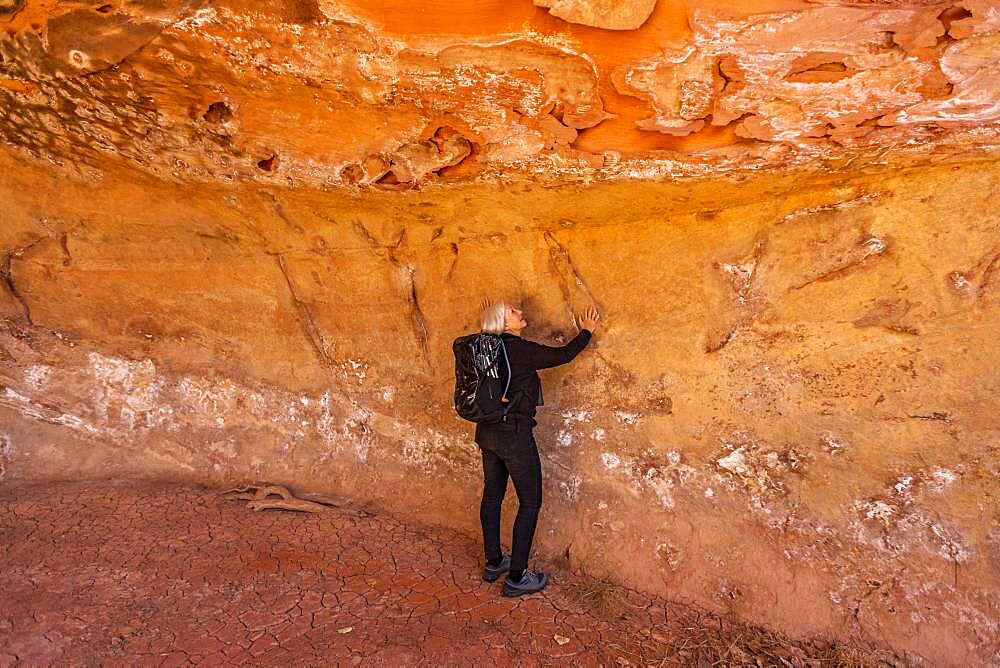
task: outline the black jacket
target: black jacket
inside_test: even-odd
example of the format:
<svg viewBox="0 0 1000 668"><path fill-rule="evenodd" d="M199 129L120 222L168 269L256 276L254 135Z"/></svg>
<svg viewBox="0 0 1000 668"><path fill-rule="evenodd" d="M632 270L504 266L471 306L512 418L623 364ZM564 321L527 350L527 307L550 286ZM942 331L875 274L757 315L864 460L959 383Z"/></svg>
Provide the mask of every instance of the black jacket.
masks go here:
<svg viewBox="0 0 1000 668"><path fill-rule="evenodd" d="M588 329L581 329L575 338L562 347L552 347L532 342L508 333L502 334L511 368L511 376L507 396L515 403L509 411L517 418L531 418L532 425L537 406L543 404L542 389L537 370L554 367L570 362L589 344L592 334ZM476 434L476 441L479 441L480 429L489 426L477 423Z"/></svg>

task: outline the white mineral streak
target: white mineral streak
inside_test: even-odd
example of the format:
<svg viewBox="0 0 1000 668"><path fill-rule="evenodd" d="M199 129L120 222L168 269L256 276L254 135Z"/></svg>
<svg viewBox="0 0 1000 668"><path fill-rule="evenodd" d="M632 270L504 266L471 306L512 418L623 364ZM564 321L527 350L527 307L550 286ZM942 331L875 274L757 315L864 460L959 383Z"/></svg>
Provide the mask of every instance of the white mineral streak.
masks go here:
<svg viewBox="0 0 1000 668"><path fill-rule="evenodd" d="M954 472L950 470L942 468L936 468L932 473L932 478L930 485L932 490L939 494L944 492L958 480L958 475Z"/></svg>
<svg viewBox="0 0 1000 668"><path fill-rule="evenodd" d="M28 367L24 373L24 379L28 386L34 391L39 391L43 389L48 382L53 370L51 366L35 364Z"/></svg>
<svg viewBox="0 0 1000 668"><path fill-rule="evenodd" d="M744 476L747 472L746 459L742 448L738 448L728 455L717 460L718 465L722 468L733 473Z"/></svg>
<svg viewBox="0 0 1000 668"><path fill-rule="evenodd" d="M601 454L600 458L603 464L607 469L612 470L616 469L620 465L621 461L617 455L609 452L605 452Z"/></svg>
<svg viewBox="0 0 1000 668"><path fill-rule="evenodd" d="M642 418L641 413L623 410L615 410L613 413L616 418L622 423L628 425L634 425Z"/></svg>
<svg viewBox="0 0 1000 668"><path fill-rule="evenodd" d="M345 458L361 464L368 463L380 438L400 444L400 460L407 465L430 470L439 467L456 468L476 451L468 438L456 437L434 429L405 423L329 390L317 396L294 395L277 389L254 389L227 379L209 379L186 376L175 379L159 372L152 360L129 360L93 353L88 354L87 385L92 387L88 411L93 420L53 409L48 403L37 401L10 388L4 388L0 402L27 416L106 438L113 444L128 447L141 447L152 431L185 432L192 430L268 429L281 439L280 454L273 460L259 460L257 467L289 466L288 457L297 443L315 441L324 444L318 460L320 464ZM206 449L210 468L224 472L240 458L240 450L229 437L210 441ZM24 384L34 386L48 375L39 367L30 372ZM358 381L362 363L350 360L343 374ZM192 463L171 458L176 463L190 469Z"/></svg>
<svg viewBox="0 0 1000 668"><path fill-rule="evenodd" d="M55 411L48 406L33 400L8 387L0 395L0 404L8 407L25 416L53 424L65 426L75 430L95 434L101 433L99 429L81 417L67 413Z"/></svg>
<svg viewBox="0 0 1000 668"><path fill-rule="evenodd" d="M578 474L574 474L566 480L560 482L559 486L567 500L572 502L577 500L578 494L583 478Z"/></svg>
<svg viewBox="0 0 1000 668"><path fill-rule="evenodd" d="M585 410L575 410L567 409L560 412L563 419L563 424L558 433L556 439L557 444L561 447L569 447L573 441L573 425L576 423L585 423L591 420L593 415L591 411Z"/></svg>

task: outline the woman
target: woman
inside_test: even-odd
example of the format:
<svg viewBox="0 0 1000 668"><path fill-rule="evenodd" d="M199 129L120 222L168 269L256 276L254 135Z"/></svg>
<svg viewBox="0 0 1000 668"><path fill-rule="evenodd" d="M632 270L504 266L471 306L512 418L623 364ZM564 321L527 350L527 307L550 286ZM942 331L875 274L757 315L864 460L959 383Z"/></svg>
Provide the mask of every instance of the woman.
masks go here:
<svg viewBox="0 0 1000 668"><path fill-rule="evenodd" d="M533 431L536 406L543 404L540 379L537 370L565 364L575 358L589 342L600 313L594 307L589 308L579 318L581 329L574 339L562 347L551 347L524 340L520 336L528 322L519 308L504 302L493 304L486 299L481 324L481 332L501 335L504 341L511 370L510 384L506 396L511 403L506 424L477 423L475 439L483 454L484 488L480 511L486 560L483 579L491 583L507 572L503 590L504 596L518 596L539 591L547 585L547 574L528 570L527 564L542 498L541 468ZM512 480L520 503L513 529L512 550L510 554L502 554L500 540L501 505L506 491L508 475Z"/></svg>

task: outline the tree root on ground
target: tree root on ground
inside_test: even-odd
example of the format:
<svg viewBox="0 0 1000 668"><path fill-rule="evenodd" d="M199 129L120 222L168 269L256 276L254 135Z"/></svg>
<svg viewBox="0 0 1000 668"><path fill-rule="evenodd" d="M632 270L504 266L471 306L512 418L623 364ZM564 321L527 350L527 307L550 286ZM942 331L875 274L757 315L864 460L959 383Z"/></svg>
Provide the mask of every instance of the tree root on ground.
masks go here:
<svg viewBox="0 0 1000 668"><path fill-rule="evenodd" d="M303 494L298 497L291 493L287 487L268 483L251 483L238 486L220 493L228 498L248 501L245 507L255 512L271 509L316 513L325 511L331 508L346 509L350 505L349 501L325 497L315 494ZM353 510L354 514L364 514L363 511Z"/></svg>

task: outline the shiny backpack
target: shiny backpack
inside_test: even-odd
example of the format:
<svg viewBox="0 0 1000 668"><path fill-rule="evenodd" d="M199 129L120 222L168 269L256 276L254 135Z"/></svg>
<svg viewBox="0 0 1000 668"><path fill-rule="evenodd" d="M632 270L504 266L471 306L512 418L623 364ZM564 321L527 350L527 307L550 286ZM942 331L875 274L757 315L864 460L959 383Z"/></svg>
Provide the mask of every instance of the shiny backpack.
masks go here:
<svg viewBox="0 0 1000 668"><path fill-rule="evenodd" d="M478 333L457 338L453 343L456 382L454 400L455 410L461 418L474 422L504 422L513 403L506 394L510 384L510 365L505 345L501 336L494 334Z"/></svg>

